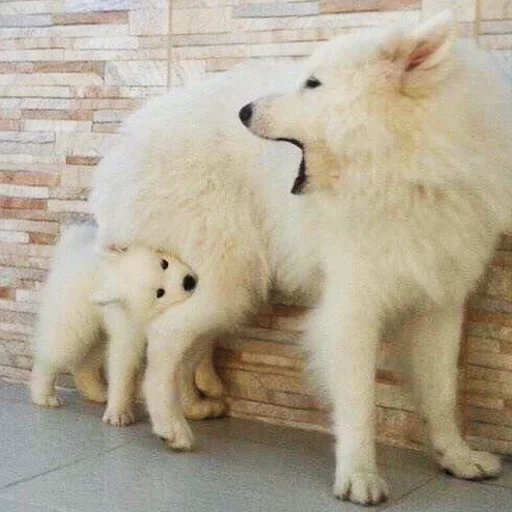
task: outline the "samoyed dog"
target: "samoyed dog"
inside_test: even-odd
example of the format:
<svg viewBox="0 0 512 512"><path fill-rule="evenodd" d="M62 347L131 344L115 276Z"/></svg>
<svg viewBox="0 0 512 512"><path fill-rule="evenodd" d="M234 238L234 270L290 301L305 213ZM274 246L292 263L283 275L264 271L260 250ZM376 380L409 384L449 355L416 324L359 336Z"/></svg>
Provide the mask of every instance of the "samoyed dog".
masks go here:
<svg viewBox="0 0 512 512"><path fill-rule="evenodd" d="M407 338L432 445L439 464L457 477L476 479L494 476L501 470L497 456L471 450L460 434L455 420L456 368L463 302L483 271L500 233L510 225L512 184L510 139L512 112L501 77L486 57L467 43L455 42L452 21L446 15L413 29L398 28L340 37L326 44L304 63L247 68L151 101L128 122L123 139L99 165L90 202L99 226L98 243L102 246L139 244L174 253L199 273L202 284L189 300L163 313L150 327L145 392L154 432L167 440L169 446L184 449L184 439L193 440L177 399L176 376L181 361L192 360L191 349L240 324L267 298L270 287L319 301L307 337L320 376L333 402L336 444L335 496L364 504L377 504L388 496L387 486L376 468L374 440L374 384L377 344L382 331L392 324Z"/></svg>
<svg viewBox="0 0 512 512"><path fill-rule="evenodd" d="M57 247L55 260L44 289L34 350L35 359L30 390L35 404L54 408L60 404L54 389L55 380L58 373L65 370L72 371L78 388L87 399L100 402L106 401L107 393L99 370L104 362L105 343L108 338L108 404L103 420L114 425L126 425L133 422L133 407L136 377L142 361L145 344L145 330L156 317L171 307L175 307L191 297L199 280L192 269L172 255L160 253L143 246L131 246L124 250L108 250L99 255L95 249L96 229L90 225L69 227Z"/></svg>
<svg viewBox="0 0 512 512"><path fill-rule="evenodd" d="M464 301L485 269L500 234L511 226L512 200L512 107L509 85L472 44L455 41L451 16L446 13L412 30L402 29L340 37L323 46L307 61L295 91L259 99L241 108L240 119L253 133L269 140L287 139L303 148L304 160L294 186L307 215L317 218L316 240L325 273L325 290L307 336L314 344L315 360L332 399L336 445L335 495L360 503L376 504L387 496L387 489L375 466L374 431L374 385L376 348L382 329L399 321L411 348L414 374L435 455L440 465L458 478L479 479L497 475L500 468L497 456L471 450L460 434L455 421L456 369Z"/></svg>

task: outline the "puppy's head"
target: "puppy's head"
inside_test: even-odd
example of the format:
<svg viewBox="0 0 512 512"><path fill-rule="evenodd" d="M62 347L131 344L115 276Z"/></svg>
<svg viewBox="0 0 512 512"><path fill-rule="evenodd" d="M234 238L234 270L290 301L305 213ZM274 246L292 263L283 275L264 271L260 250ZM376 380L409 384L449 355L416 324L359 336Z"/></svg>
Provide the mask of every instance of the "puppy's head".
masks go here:
<svg viewBox="0 0 512 512"><path fill-rule="evenodd" d="M253 133L263 138L274 140L288 140L303 149L304 161L292 192L300 193L312 187L336 185L342 166L350 159L362 161L368 158L375 152L380 153L401 144L401 137L407 134L414 117L413 109L423 100L435 94L437 89L452 72L453 21L450 13L445 13L413 29L396 28L341 36L323 45L307 60L294 90L284 94L264 97L242 107L239 113L240 120Z"/></svg>
<svg viewBox="0 0 512 512"><path fill-rule="evenodd" d="M142 246L132 246L125 249L109 248L101 252L101 281L98 291L93 294L92 301L100 305L104 305L116 303L121 305L139 321L146 322L170 307L186 300L193 294L197 286L198 278L191 268L172 255L158 252Z"/></svg>

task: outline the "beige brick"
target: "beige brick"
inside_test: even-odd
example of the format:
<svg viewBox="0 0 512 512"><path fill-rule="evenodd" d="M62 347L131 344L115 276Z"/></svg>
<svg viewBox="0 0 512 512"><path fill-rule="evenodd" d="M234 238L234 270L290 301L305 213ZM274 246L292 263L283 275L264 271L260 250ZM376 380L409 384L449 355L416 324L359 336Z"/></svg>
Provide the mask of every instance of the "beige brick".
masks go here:
<svg viewBox="0 0 512 512"><path fill-rule="evenodd" d="M452 10L457 20L462 21L472 21L476 19L476 0L422 0L422 7L424 18L430 18L448 9Z"/></svg>
<svg viewBox="0 0 512 512"><path fill-rule="evenodd" d="M5 184L0 184L0 194L7 197L20 198L31 198L42 199L47 198L49 193L48 188L44 187L36 187L15 185Z"/></svg>
<svg viewBox="0 0 512 512"><path fill-rule="evenodd" d="M0 231L0 242L15 243L29 243L29 236L27 233L16 231ZM1 188L0 191L1 194Z"/></svg>
<svg viewBox="0 0 512 512"><path fill-rule="evenodd" d="M69 98L74 96L73 91L68 87L42 86L21 86L17 85L15 86L0 86L0 97L38 97L61 98Z"/></svg>
<svg viewBox="0 0 512 512"><path fill-rule="evenodd" d="M124 36L128 35L128 25L55 25L50 27L5 28L0 31L0 39L26 38L33 37L62 37L66 38L81 37L101 37Z"/></svg>
<svg viewBox="0 0 512 512"><path fill-rule="evenodd" d="M497 340L486 338L482 338L469 336L467 342L468 350L472 352L487 352L498 353L500 350L500 342Z"/></svg>
<svg viewBox="0 0 512 512"><path fill-rule="evenodd" d="M92 168L88 166L73 166L72 168L68 167L62 171L61 178L61 182L62 186L67 187L90 187L92 180Z"/></svg>
<svg viewBox="0 0 512 512"><path fill-rule="evenodd" d="M167 63L158 61L138 61L136 62L108 62L107 65L105 81L107 85L124 85L147 86L165 86L167 82Z"/></svg>
<svg viewBox="0 0 512 512"><path fill-rule="evenodd" d="M101 37L93 38L87 37L74 39L73 44L74 49L99 49L106 50L110 49L123 50L135 50L139 48L140 38L129 36L123 37ZM160 47L164 46L163 43Z"/></svg>
<svg viewBox="0 0 512 512"><path fill-rule="evenodd" d="M73 72L67 73L55 73L50 72L46 73L10 73L0 75L0 85L5 86L22 86L26 87L31 86L76 86L99 85L103 84L103 79L97 74L84 72L84 73Z"/></svg>
<svg viewBox="0 0 512 512"><path fill-rule="evenodd" d="M493 409L498 411L502 411L504 407L504 400L499 398L489 397L476 396L469 395L467 398L467 404L477 407L489 409Z"/></svg>
<svg viewBox="0 0 512 512"><path fill-rule="evenodd" d="M55 212L72 212L87 213L89 212L88 205L85 201L61 200L48 200L48 210Z"/></svg>
<svg viewBox="0 0 512 512"><path fill-rule="evenodd" d="M91 157L104 156L115 143L118 139L118 135L114 134L100 134L80 132L57 132L56 137L55 152L58 154L73 156L86 156Z"/></svg>
<svg viewBox="0 0 512 512"><path fill-rule="evenodd" d="M130 11L129 16L130 30L130 34L135 35L152 35L167 34L169 30L169 9L158 9L146 8L144 9Z"/></svg>
<svg viewBox="0 0 512 512"><path fill-rule="evenodd" d="M171 32L174 34L213 33L229 32L234 28L232 22L232 12L230 7L220 7L217 8L173 9L171 24Z"/></svg>
<svg viewBox="0 0 512 512"><path fill-rule="evenodd" d="M492 440L469 435L467 439L472 447L479 450L487 451L504 454L512 455L512 442L508 441L498 440Z"/></svg>
<svg viewBox="0 0 512 512"><path fill-rule="evenodd" d="M70 132L90 132L93 124L89 121L59 120L47 120L39 119L37 120L27 120L23 122L23 129L27 131L56 131L63 132L61 131Z"/></svg>
<svg viewBox="0 0 512 512"><path fill-rule="evenodd" d="M480 0L480 9L481 19L512 19L512 5L509 0Z"/></svg>
<svg viewBox="0 0 512 512"><path fill-rule="evenodd" d="M497 353L475 352L470 352L468 355L468 362L480 366L494 368L499 369L512 370L512 355L506 354Z"/></svg>
<svg viewBox="0 0 512 512"><path fill-rule="evenodd" d="M43 49L39 50L8 50L0 51L0 61L35 61L40 60L40 61L63 60L64 56L64 50L60 49Z"/></svg>

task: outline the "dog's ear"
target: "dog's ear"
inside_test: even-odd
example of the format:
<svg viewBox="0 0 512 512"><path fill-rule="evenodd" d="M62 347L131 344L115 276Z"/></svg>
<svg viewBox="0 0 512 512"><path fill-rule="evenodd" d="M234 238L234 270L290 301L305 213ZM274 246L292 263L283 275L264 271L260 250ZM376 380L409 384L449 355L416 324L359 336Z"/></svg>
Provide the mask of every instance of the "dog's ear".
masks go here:
<svg viewBox="0 0 512 512"><path fill-rule="evenodd" d="M422 24L412 31L405 35L399 45L397 56L399 64L402 68L402 84L405 93L412 93L424 90L443 79L450 68L451 57L456 35L455 23L451 11L446 11Z"/></svg>

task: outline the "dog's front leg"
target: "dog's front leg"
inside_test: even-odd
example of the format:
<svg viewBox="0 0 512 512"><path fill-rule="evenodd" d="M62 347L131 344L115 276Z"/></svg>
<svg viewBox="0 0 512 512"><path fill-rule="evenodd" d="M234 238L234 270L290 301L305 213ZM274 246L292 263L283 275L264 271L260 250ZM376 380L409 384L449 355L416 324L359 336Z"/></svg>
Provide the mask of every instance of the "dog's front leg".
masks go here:
<svg viewBox="0 0 512 512"><path fill-rule="evenodd" d="M143 387L147 409L151 420L153 432L165 441L170 448L180 451L191 450L195 441L179 401L179 369L184 354L194 341L190 334L184 331L165 330L157 328L151 328L148 337L147 364Z"/></svg>
<svg viewBox="0 0 512 512"><path fill-rule="evenodd" d="M334 431L336 438L336 470L334 488L335 495L342 499L365 505L376 504L385 500L388 494L387 485L378 472L376 464L375 444L374 405L376 361L376 354L380 328L380 316L375 308L368 303L362 304L361 299L365 297L364 292L360 294L354 293L353 287L343 287L331 281L322 304L313 318L312 328L309 336L312 341L320 373L324 378L333 406Z"/></svg>

